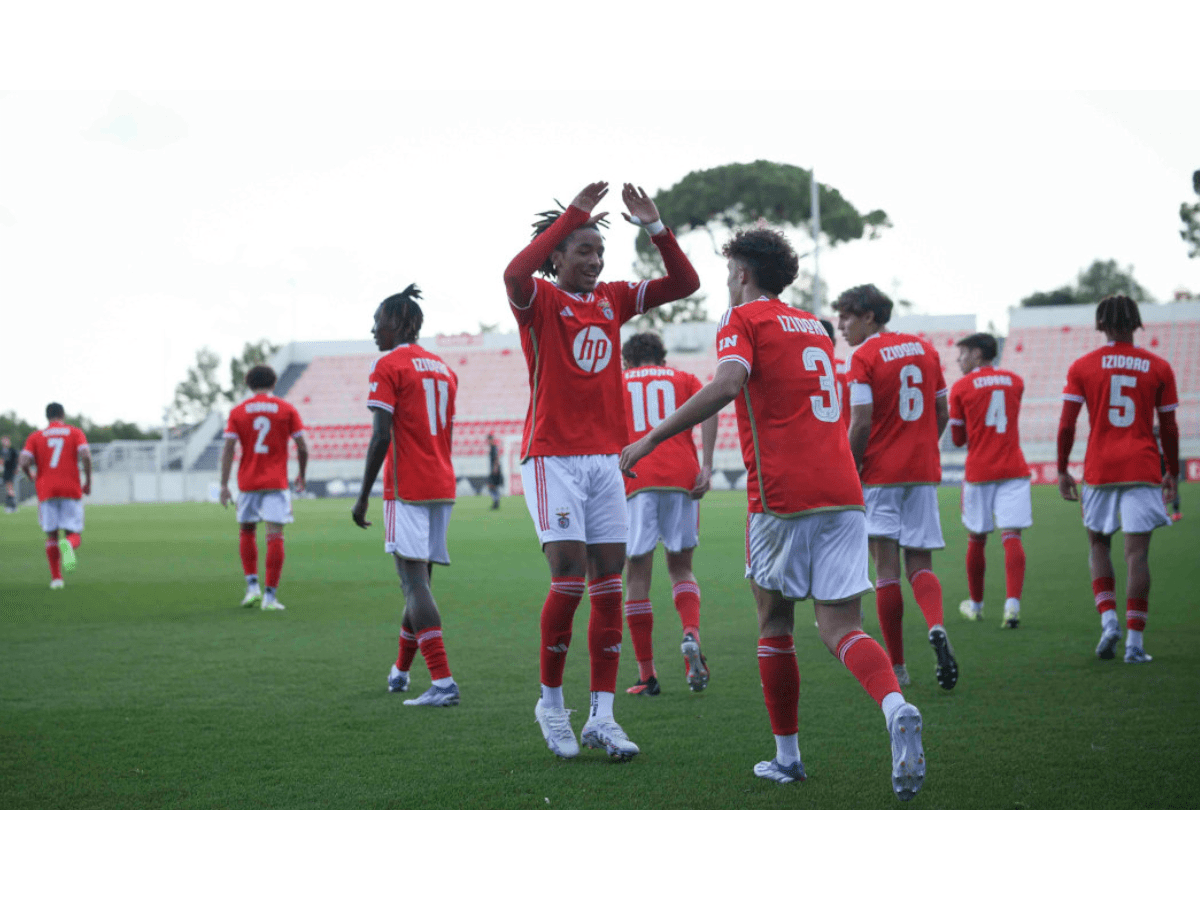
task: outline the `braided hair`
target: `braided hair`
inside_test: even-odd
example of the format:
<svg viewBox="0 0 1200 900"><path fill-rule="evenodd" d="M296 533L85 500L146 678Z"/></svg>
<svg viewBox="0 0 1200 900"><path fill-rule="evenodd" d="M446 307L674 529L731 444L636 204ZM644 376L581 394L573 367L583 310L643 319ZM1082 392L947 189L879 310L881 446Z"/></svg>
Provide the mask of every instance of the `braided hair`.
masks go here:
<svg viewBox="0 0 1200 900"><path fill-rule="evenodd" d="M1132 332L1143 326L1137 302L1125 294L1111 294L1102 299L1096 308L1096 329L1107 334Z"/></svg>
<svg viewBox="0 0 1200 900"><path fill-rule="evenodd" d="M416 300L421 297L421 292L414 283L405 288L402 292L390 296L381 303L383 318L396 319L399 323L398 335L399 343L416 343L423 323L423 312Z"/></svg>
<svg viewBox="0 0 1200 900"><path fill-rule="evenodd" d="M534 238L540 236L555 223L566 208L556 199L557 210L549 210L538 213L535 220L532 224ZM557 270L549 256L537 270L542 274L552 278L558 275ZM555 251L563 251L570 236L568 235L555 247ZM607 229L608 223L604 220L600 220L589 228L595 229L599 226Z"/></svg>

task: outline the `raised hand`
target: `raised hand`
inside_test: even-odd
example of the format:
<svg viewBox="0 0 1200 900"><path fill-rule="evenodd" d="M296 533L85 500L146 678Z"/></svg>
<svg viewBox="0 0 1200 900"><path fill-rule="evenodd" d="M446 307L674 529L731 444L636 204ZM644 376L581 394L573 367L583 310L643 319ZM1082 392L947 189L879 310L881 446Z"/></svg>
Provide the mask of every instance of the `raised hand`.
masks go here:
<svg viewBox="0 0 1200 900"><path fill-rule="evenodd" d="M660 216L656 206L645 190L630 183L625 183L622 192L622 198L630 213L622 213L623 217L632 224L645 225L658 220Z"/></svg>
<svg viewBox="0 0 1200 900"><path fill-rule="evenodd" d="M608 192L608 182L598 181L587 185L578 194L570 204L590 213L597 204ZM607 214L603 213L593 219L597 220Z"/></svg>

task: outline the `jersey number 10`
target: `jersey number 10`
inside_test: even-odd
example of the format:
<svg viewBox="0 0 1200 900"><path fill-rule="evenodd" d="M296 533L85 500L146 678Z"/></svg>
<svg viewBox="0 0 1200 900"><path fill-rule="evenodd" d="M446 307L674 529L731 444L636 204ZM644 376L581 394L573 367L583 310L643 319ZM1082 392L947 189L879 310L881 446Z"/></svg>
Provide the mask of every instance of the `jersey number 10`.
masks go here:
<svg viewBox="0 0 1200 900"><path fill-rule="evenodd" d="M658 425L676 410L676 402L674 386L670 380L653 380L644 385L637 381L626 382L626 386L630 396L634 427L634 431L640 434Z"/></svg>

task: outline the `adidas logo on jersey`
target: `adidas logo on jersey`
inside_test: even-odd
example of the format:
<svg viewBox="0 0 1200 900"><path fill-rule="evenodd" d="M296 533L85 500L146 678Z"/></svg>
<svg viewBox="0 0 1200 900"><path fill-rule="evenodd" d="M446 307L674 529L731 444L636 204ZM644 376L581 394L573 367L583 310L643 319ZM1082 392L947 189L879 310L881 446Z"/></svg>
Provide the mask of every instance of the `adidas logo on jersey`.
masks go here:
<svg viewBox="0 0 1200 900"><path fill-rule="evenodd" d="M574 317L574 313L570 307L564 307L561 312L561 316L566 317Z"/></svg>

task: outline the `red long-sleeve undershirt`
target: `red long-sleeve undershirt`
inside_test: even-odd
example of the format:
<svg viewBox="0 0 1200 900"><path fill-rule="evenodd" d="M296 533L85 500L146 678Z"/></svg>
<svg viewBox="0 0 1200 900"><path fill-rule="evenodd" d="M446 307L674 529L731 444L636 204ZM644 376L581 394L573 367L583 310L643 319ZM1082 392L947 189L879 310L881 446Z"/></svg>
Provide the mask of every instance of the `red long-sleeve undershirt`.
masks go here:
<svg viewBox="0 0 1200 900"><path fill-rule="evenodd" d="M503 275L508 296L515 304L527 304L534 293L533 277L553 251L569 234L588 222L589 213L571 204L548 229L537 237L510 262ZM651 238L661 254L666 272L664 277L650 281L645 292L645 305L647 309L690 296L700 287L699 277L668 228Z"/></svg>

